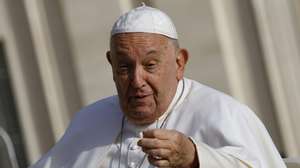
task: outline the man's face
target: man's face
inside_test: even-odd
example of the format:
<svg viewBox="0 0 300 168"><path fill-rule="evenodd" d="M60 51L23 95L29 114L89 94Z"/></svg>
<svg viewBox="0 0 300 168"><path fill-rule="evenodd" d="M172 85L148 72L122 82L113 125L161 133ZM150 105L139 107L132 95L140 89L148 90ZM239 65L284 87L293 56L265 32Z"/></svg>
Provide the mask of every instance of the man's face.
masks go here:
<svg viewBox="0 0 300 168"><path fill-rule="evenodd" d="M113 76L118 93L121 107L128 120L134 123L140 125L153 123L157 118L165 112L172 99L175 94L178 82L183 77L183 68L178 57L178 51L179 51L167 37L161 35L149 33L123 33L112 36L111 40L111 51L107 53L107 57L112 66Z"/></svg>

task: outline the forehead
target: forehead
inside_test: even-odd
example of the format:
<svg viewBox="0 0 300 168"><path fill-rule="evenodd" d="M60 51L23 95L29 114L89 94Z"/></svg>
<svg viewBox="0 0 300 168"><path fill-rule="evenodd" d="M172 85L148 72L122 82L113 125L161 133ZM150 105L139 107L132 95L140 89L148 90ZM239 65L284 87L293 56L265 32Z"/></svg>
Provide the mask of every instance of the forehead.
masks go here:
<svg viewBox="0 0 300 168"><path fill-rule="evenodd" d="M141 49L146 48L160 48L167 45L169 41L169 39L163 35L151 33L122 33L118 34L115 34L111 39L111 49L122 49L139 48Z"/></svg>

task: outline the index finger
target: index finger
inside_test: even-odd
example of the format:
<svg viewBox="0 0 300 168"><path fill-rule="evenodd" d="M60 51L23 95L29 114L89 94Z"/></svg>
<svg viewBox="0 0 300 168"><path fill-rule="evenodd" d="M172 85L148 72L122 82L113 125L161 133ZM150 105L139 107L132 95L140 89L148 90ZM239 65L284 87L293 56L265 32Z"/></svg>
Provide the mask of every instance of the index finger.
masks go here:
<svg viewBox="0 0 300 168"><path fill-rule="evenodd" d="M143 137L146 138L156 138L162 140L166 140L170 139L171 136L172 138L173 132L172 130L162 129L150 129L152 130L147 130L143 132Z"/></svg>
<svg viewBox="0 0 300 168"><path fill-rule="evenodd" d="M137 144L144 149L143 150L143 151L147 151L147 150L155 148L170 148L170 144L171 145L169 141L165 140L160 140L156 138L143 138L139 140Z"/></svg>

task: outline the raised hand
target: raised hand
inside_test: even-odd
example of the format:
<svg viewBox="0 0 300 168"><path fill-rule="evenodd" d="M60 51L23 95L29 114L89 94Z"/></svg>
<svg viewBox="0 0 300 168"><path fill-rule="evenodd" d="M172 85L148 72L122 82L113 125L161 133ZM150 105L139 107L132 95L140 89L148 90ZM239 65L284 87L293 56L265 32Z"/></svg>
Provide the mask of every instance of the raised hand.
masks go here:
<svg viewBox="0 0 300 168"><path fill-rule="evenodd" d="M179 132L174 130L160 129L154 129L152 130L148 130L143 132L143 139L139 140L138 145L141 146L143 151L148 155L148 159L151 164L158 167L165 167L186 168L190 168L199 167L197 153L195 149L195 145L193 143L188 137L183 134Z"/></svg>

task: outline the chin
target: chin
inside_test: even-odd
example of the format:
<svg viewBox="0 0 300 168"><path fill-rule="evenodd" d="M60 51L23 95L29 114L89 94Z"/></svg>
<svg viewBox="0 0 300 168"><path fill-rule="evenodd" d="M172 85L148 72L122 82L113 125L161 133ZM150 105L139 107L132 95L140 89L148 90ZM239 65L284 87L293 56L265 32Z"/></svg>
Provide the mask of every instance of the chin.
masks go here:
<svg viewBox="0 0 300 168"><path fill-rule="evenodd" d="M129 121L136 125L140 125L141 126L145 125L149 125L155 122L157 120L153 119L155 120L142 120L130 119L129 117Z"/></svg>
<svg viewBox="0 0 300 168"><path fill-rule="evenodd" d="M129 121L137 125L148 125L154 123L158 117L158 116L154 115L156 114L148 111L137 111L135 112L131 112L131 114L127 114L127 119L128 117Z"/></svg>

